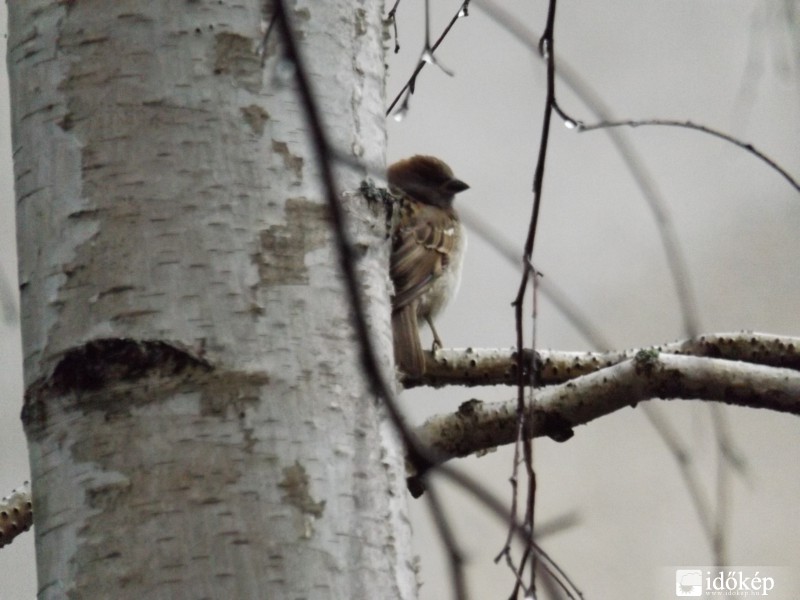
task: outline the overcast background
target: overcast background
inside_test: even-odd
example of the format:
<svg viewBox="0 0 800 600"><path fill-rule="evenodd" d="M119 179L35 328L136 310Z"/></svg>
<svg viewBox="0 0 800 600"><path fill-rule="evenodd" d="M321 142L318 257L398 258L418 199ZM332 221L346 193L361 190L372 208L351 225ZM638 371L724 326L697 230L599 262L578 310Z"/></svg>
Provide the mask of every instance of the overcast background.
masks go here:
<svg viewBox="0 0 800 600"><path fill-rule="evenodd" d="M800 2L796 0L610 0L606 2L561 2L556 18L556 53L599 93L618 118L685 118L742 137L800 178ZM575 513L578 524L541 542L589 599L674 598L674 567L712 565L712 555L675 463L639 409L627 409L578 429L569 442L536 441L538 523ZM639 128L626 132L665 199L687 259L703 332L750 330L800 336L800 196L778 174L743 150L696 132L664 128ZM553 122L535 257L536 267L570 296L617 349L682 339L682 319L653 217L605 132L577 133ZM538 150L545 81L541 63L474 5L468 18L460 19L436 55L456 75L452 77L429 65L420 76L407 118L389 124L389 161L417 153L436 154L472 187L457 200L520 248L530 216L532 176ZM724 409L732 437L747 466L743 476L733 477L727 497L730 522L727 532L729 565L780 567L781 600L800 596L800 549L800 422L796 417L743 409ZM471 235L460 294L438 325L446 346L509 347L514 341L512 302L519 281L515 268L475 235ZM475 598L506 598L514 581L506 566L491 562L505 541L505 528L458 491L444 496L467 560L470 586ZM22 393L18 322L0 323L0 496L28 478L27 454L19 417ZM690 402L661 403L657 407L691 449L706 496L713 499L717 463L708 406ZM16 290L13 183L6 72L2 72L0 98L0 272L12 290ZM387 55L390 72L387 94L390 101L411 73L422 49L424 8L421 0L404 0L397 13L401 52ZM425 600L449 598L448 570L422 501L411 501ZM0 600L33 599L36 587L31 533L0 552ZM413 421L453 409L471 397L494 401L513 397L513 389L454 389L410 391L403 401ZM540 302L538 346L567 350L591 349L548 301ZM502 450L484 457L460 462L502 497L509 498L510 452ZM542 31L546 3L513 1L504 4L527 28ZM576 118L593 121L589 109L561 84L557 93L561 106ZM437 36L461 2L438 0L433 4L432 33Z"/></svg>

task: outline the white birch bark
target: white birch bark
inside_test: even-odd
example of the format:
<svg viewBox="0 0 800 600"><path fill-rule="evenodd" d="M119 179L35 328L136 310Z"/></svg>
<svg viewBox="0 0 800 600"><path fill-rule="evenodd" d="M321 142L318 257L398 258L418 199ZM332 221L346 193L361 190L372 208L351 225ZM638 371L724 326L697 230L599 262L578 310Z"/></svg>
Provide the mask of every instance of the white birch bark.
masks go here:
<svg viewBox="0 0 800 600"><path fill-rule="evenodd" d="M258 0L173 2L28 0L9 3L9 66L11 78L26 396L24 416L32 468L39 598L410 598L415 596L401 457L376 402L365 387L304 117L276 32L271 34L263 67L258 48L271 8ZM356 2L299 2L292 12L326 121L336 145L368 163L384 164L382 2ZM356 243L364 251L359 263L383 364L391 365L384 217L354 197L349 199ZM363 174L340 171L341 189L356 189Z"/></svg>

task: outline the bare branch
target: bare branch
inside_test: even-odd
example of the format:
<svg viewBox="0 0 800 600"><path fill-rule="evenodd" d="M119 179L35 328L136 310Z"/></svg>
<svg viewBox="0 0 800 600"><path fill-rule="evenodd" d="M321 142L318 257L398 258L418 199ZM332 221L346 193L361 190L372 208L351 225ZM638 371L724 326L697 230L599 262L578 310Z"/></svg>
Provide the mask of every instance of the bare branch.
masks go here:
<svg viewBox="0 0 800 600"><path fill-rule="evenodd" d="M33 514L30 487L26 481L21 487L13 490L10 495L0 500L0 548L11 543L19 534L30 529L33 522Z"/></svg>
<svg viewBox="0 0 800 600"><path fill-rule="evenodd" d="M585 352L546 350L537 350L534 379L541 385L559 384L633 358L642 350L664 353L723 359L773 367L783 367L800 371L800 338L749 332L707 334L697 338L644 348L607 352ZM512 348L496 349L468 349L440 349L434 355L426 351L426 373L419 379L406 379L403 383L406 388L421 386L441 387L447 385L477 386L482 385L517 385L516 367L517 361L516 350ZM525 349L525 365L533 365L531 350ZM532 375L527 372L522 375L527 379Z"/></svg>
<svg viewBox="0 0 800 600"><path fill-rule="evenodd" d="M651 399L698 399L754 408L763 408L800 415L800 371L711 358L702 358L641 350L632 358L615 365L561 384L538 390L536 403L526 406L530 419L529 434L534 437L548 436L559 441L571 438L573 428L626 407ZM465 456L514 442L516 438L516 400L494 403L471 400L462 404L457 413L434 416L416 429L419 439L441 460Z"/></svg>
<svg viewBox="0 0 800 600"><path fill-rule="evenodd" d="M429 26L425 46L420 59L412 75L392 102L386 112L386 116L390 115L401 98L405 97L402 105L396 114L401 117L408 110L408 100L410 95L414 93L417 76L428 62L433 62L433 55L436 50L459 18L468 16L469 0L465 0L434 44L430 45ZM392 19L394 12L394 8L392 11Z"/></svg>
<svg viewBox="0 0 800 600"><path fill-rule="evenodd" d="M800 192L800 183L796 180L792 176L773 160L749 143L745 142L725 133L703 125L694 123L688 120L657 119L635 120L628 120L618 121L602 121L598 123L589 125L579 122L575 122L577 132L583 132L620 127L665 126L683 128L701 132L719 138L747 151L765 163L788 181L790 185Z"/></svg>
<svg viewBox="0 0 800 600"><path fill-rule="evenodd" d="M395 46L394 44L394 54L398 53L400 49L399 42L396 14L397 9L400 3L400 0L396 0L395 3L388 13L387 16L387 21L393 25Z"/></svg>

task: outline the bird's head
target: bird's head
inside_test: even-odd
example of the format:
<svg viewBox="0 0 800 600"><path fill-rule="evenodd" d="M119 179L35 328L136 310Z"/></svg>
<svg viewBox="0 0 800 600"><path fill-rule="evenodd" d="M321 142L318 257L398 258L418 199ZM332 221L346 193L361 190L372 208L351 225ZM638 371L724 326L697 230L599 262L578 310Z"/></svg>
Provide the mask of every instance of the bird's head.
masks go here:
<svg viewBox="0 0 800 600"><path fill-rule="evenodd" d="M417 155L401 160L388 167L387 178L390 186L423 203L444 208L450 207L456 194L469 188L467 184L454 177L452 170L446 163L433 156Z"/></svg>

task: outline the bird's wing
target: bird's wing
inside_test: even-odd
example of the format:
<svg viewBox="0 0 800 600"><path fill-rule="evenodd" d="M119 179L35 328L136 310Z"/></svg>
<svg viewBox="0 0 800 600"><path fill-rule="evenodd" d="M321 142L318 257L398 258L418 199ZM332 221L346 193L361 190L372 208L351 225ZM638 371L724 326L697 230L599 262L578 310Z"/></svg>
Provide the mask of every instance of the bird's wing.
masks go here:
<svg viewBox="0 0 800 600"><path fill-rule="evenodd" d="M397 310L420 297L447 267L456 242L455 232L458 224L453 214L439 208L418 204L411 217L400 221L404 222L394 235L390 269L395 288L395 294L393 300L393 309Z"/></svg>

